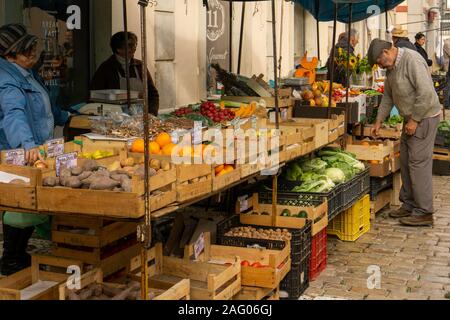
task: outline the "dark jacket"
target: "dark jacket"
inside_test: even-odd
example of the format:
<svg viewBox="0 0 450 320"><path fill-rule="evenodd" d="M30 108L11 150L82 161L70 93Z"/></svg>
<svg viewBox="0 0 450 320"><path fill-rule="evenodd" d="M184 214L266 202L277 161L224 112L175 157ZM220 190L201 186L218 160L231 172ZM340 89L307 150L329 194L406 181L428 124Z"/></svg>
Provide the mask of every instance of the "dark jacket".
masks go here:
<svg viewBox="0 0 450 320"><path fill-rule="evenodd" d="M428 55L426 51L421 45L416 42L415 45L417 52L422 55L422 56L425 60L426 61L428 66L431 67L433 64L432 60L428 58Z"/></svg>
<svg viewBox="0 0 450 320"><path fill-rule="evenodd" d="M331 68L334 68L333 81L334 82L342 84L345 86L347 84L346 69L346 68L338 66L337 64L332 62L331 55L328 59L327 64L328 74L327 79L331 79ZM355 50L350 44L350 48L348 45L348 38L345 36L336 44L335 49L335 57L339 57L339 50L340 48L346 52L348 54L354 55Z"/></svg>
<svg viewBox="0 0 450 320"><path fill-rule="evenodd" d="M410 49L414 51L418 51L417 50L413 43L407 38L399 38L399 39L395 45L395 47L400 48L406 48Z"/></svg>
<svg viewBox="0 0 450 320"><path fill-rule="evenodd" d="M100 66L93 77L91 85L91 90L120 89L120 83L119 72L122 77L125 77L125 70L115 56L113 55ZM156 116L158 115L159 107L159 93L155 86L152 78L147 69L148 79L149 103L149 109L150 113ZM130 78L137 78L134 66L142 76L142 62L136 59L133 59L130 66Z"/></svg>

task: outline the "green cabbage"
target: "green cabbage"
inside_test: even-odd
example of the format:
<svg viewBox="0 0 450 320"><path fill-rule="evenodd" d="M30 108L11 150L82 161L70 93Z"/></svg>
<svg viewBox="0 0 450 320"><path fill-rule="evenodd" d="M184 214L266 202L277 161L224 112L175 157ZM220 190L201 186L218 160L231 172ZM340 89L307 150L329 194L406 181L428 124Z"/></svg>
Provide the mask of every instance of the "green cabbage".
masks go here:
<svg viewBox="0 0 450 320"><path fill-rule="evenodd" d="M301 178L303 173L301 168L299 164L295 163L291 163L293 164L290 164L286 172L286 180L291 181L299 181Z"/></svg>
<svg viewBox="0 0 450 320"><path fill-rule="evenodd" d="M315 172L319 172L323 170L327 167L327 163L319 158L315 158L315 159L305 161L301 163L301 169L305 172L313 171Z"/></svg>
<svg viewBox="0 0 450 320"><path fill-rule="evenodd" d="M336 184L342 183L346 181L346 177L344 173L341 169L337 168L328 168L330 169L326 169L325 173L333 182L334 183L338 183Z"/></svg>

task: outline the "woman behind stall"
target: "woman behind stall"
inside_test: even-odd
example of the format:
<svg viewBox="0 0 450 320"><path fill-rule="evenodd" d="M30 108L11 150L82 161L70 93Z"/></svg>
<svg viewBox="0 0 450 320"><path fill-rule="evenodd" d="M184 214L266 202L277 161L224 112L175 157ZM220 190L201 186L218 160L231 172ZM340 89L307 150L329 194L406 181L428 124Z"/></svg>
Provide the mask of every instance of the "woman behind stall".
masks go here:
<svg viewBox="0 0 450 320"><path fill-rule="evenodd" d="M91 90L101 90L116 89L127 90L127 84L125 71L126 67L126 49L125 32L118 32L112 36L110 45L113 55L100 66L93 77L91 85ZM137 49L138 37L129 31L128 35L129 49L128 56L130 60L129 65L130 87L131 91L137 91L142 93L144 90L142 75L143 68L141 60L133 59ZM149 112L157 117L159 109L159 94L147 69L148 79Z"/></svg>
<svg viewBox="0 0 450 320"><path fill-rule="evenodd" d="M10 24L0 27L0 150L8 150L21 148L25 149L25 160L28 165L32 165L42 157L38 147L53 137L55 125L64 126L69 117L68 113L52 106L47 89L40 78L33 69L38 59L37 50L38 37L27 34L25 26L18 24ZM4 212L2 219L3 223L4 249L0 267L0 274L9 275L30 266L31 262L31 257L26 251L29 240L36 227L38 232L44 228L48 227L49 218L47 216L9 212Z"/></svg>

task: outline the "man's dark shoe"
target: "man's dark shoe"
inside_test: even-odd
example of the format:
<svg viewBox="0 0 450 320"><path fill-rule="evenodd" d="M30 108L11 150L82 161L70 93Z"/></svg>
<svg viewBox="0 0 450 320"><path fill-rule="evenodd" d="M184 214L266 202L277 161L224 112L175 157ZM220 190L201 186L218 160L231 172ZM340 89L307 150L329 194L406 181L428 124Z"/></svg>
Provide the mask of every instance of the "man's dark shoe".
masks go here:
<svg viewBox="0 0 450 320"><path fill-rule="evenodd" d="M412 215L412 212L407 210L403 208L399 208L398 210L391 211L389 215L393 218L403 218L408 217Z"/></svg>
<svg viewBox="0 0 450 320"><path fill-rule="evenodd" d="M399 222L404 225L409 226L433 226L434 221L433 217L434 216L430 214L428 215L412 216L400 219Z"/></svg>

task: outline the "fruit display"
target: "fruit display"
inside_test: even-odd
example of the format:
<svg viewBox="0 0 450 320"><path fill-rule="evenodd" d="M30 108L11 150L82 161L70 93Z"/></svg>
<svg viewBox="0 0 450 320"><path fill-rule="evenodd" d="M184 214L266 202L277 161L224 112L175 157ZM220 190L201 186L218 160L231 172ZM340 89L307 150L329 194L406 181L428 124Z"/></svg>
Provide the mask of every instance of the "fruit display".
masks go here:
<svg viewBox="0 0 450 320"><path fill-rule="evenodd" d="M155 137L154 140L150 141L149 146L150 154L157 155L172 155L172 151L176 146L172 141L171 135L166 132L162 132ZM134 153L144 153L144 145L145 147L144 139L137 139L133 141L131 146L130 151Z"/></svg>
<svg viewBox="0 0 450 320"><path fill-rule="evenodd" d="M216 167L215 168L215 176L218 177L222 176L235 170L234 166L232 165L224 164L226 165L220 165Z"/></svg>
<svg viewBox="0 0 450 320"><path fill-rule="evenodd" d="M255 115L256 112L258 108L258 104L255 102L251 102L250 104L246 104L238 103L234 102L222 101L222 107L225 108L229 108L224 110L229 110L233 112L236 118L242 118L240 119L248 118L254 115Z"/></svg>
<svg viewBox="0 0 450 320"><path fill-rule="evenodd" d="M260 228L258 229L248 226L250 227L237 227L233 228L226 233L225 236L236 237L240 237L256 239L278 240L285 241L291 241L292 237L291 233L286 229L264 229Z"/></svg>
<svg viewBox="0 0 450 320"><path fill-rule="evenodd" d="M105 158L114 156L113 152L105 151L98 150L93 153L83 153L81 154L81 158L95 160L99 160Z"/></svg>
<svg viewBox="0 0 450 320"><path fill-rule="evenodd" d="M222 109L216 106L214 103L210 102L206 102L204 103L203 103L200 109L201 114L208 117L216 123L220 123L225 121L229 121L234 120L236 116L235 112L229 109Z"/></svg>

